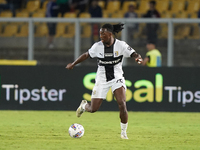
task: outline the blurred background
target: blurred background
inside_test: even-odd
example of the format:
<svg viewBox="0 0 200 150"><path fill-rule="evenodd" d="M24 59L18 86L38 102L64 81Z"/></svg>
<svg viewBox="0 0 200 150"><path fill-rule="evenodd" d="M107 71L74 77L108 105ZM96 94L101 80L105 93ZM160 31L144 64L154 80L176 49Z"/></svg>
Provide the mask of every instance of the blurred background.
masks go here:
<svg viewBox="0 0 200 150"><path fill-rule="evenodd" d="M125 41L144 57L147 51L146 44L149 40L153 40L156 44L157 49L162 53L162 66L185 66L187 67L200 66L199 60L200 42L200 32L198 20L200 7L200 0L155 0L155 7L150 5L150 0L135 0L131 1L119 0L102 1L82 0L0 0L0 59L17 60L36 60L38 65L65 65L73 60L80 54L86 51L91 47L93 43L99 40L99 29L105 22L112 23L112 18L113 19L119 19L113 23L120 22L125 23L126 33L127 34L119 33L116 37ZM148 18L155 19L186 19L185 23L172 22L172 28L169 28L169 20L167 21L156 23L149 23L144 21L138 22L133 20L146 19ZM96 60L89 60L80 65L96 66ZM127 60L125 65L130 66L137 64L132 61ZM99 19L100 22L95 22L85 19ZM173 33L172 38L168 35L169 32ZM152 10L156 10L156 13L151 14ZM172 55L169 55L169 50L171 51ZM38 21L37 19L42 19L42 21ZM169 39L172 42L169 44ZM76 21L82 19L80 22ZM102 19L109 19L109 21ZM170 59L167 57L174 57ZM171 63L167 61L173 61Z"/></svg>

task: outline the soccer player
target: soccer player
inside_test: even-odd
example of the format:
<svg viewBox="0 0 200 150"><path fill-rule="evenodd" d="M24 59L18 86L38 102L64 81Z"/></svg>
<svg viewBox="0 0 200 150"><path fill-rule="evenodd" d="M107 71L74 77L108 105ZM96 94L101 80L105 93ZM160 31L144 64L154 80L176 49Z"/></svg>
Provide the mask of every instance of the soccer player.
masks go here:
<svg viewBox="0 0 200 150"><path fill-rule="evenodd" d="M91 99L91 103L89 103L85 100L82 101L76 112L77 117L81 117L82 113L86 111L92 113L96 112L102 104L103 99L106 99L107 93L109 90L111 88L114 95L118 104L120 112L121 126L121 139L128 139L126 131L128 124L128 115L126 105L126 97L125 93L126 89L125 80L123 76L123 72L122 67L123 57L130 57L134 58L137 63L140 64L144 61L139 54L125 42L119 40L115 38L115 34L119 32L123 29L123 24L118 24L114 25L108 24L104 24L100 30L100 37L101 41L94 43L92 47L88 51L84 53L76 59L73 63L69 63L66 67L68 69L73 69L74 66L80 63L89 58L98 58L98 67L97 74L95 80L95 85L93 89Z"/></svg>

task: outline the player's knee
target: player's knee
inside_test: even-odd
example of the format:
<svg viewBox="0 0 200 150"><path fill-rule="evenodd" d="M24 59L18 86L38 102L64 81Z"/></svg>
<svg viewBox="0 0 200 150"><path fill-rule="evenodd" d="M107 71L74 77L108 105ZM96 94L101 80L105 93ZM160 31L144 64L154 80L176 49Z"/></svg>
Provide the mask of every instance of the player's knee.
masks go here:
<svg viewBox="0 0 200 150"><path fill-rule="evenodd" d="M89 112L94 113L98 110L94 109L90 109L92 110Z"/></svg>
<svg viewBox="0 0 200 150"><path fill-rule="evenodd" d="M90 108L89 112L92 113L96 112L98 110L95 108L90 107Z"/></svg>
<svg viewBox="0 0 200 150"><path fill-rule="evenodd" d="M120 101L122 102L118 103L120 111L121 110L126 110L126 102L124 101Z"/></svg>

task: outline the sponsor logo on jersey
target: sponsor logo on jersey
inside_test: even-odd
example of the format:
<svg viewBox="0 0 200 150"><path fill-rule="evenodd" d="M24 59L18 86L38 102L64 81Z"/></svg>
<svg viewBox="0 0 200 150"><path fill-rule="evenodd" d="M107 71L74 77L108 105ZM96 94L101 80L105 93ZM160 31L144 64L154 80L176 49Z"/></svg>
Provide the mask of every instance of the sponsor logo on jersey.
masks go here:
<svg viewBox="0 0 200 150"><path fill-rule="evenodd" d="M115 65L121 62L123 57L124 56L118 56L120 57L110 58L101 58L103 59L99 58L98 59L98 64L101 66L111 65Z"/></svg>
<svg viewBox="0 0 200 150"><path fill-rule="evenodd" d="M105 57L112 57L113 55L113 53L105 53L105 55L104 53Z"/></svg>
<svg viewBox="0 0 200 150"><path fill-rule="evenodd" d="M112 64L116 64L120 62L121 61L120 57L119 59L111 61L105 61L99 60L99 63L102 65Z"/></svg>

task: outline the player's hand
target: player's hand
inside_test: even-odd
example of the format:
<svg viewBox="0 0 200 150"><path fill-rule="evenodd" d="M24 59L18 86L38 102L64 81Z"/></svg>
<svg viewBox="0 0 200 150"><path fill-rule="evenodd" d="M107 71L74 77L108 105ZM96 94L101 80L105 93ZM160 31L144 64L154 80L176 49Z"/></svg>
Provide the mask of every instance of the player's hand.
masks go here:
<svg viewBox="0 0 200 150"><path fill-rule="evenodd" d="M135 60L138 64L142 64L143 62L143 58L142 60L141 56L137 56L139 57L135 58Z"/></svg>
<svg viewBox="0 0 200 150"><path fill-rule="evenodd" d="M66 69L70 70L73 69L74 65L73 67L72 63L69 63L66 67Z"/></svg>

